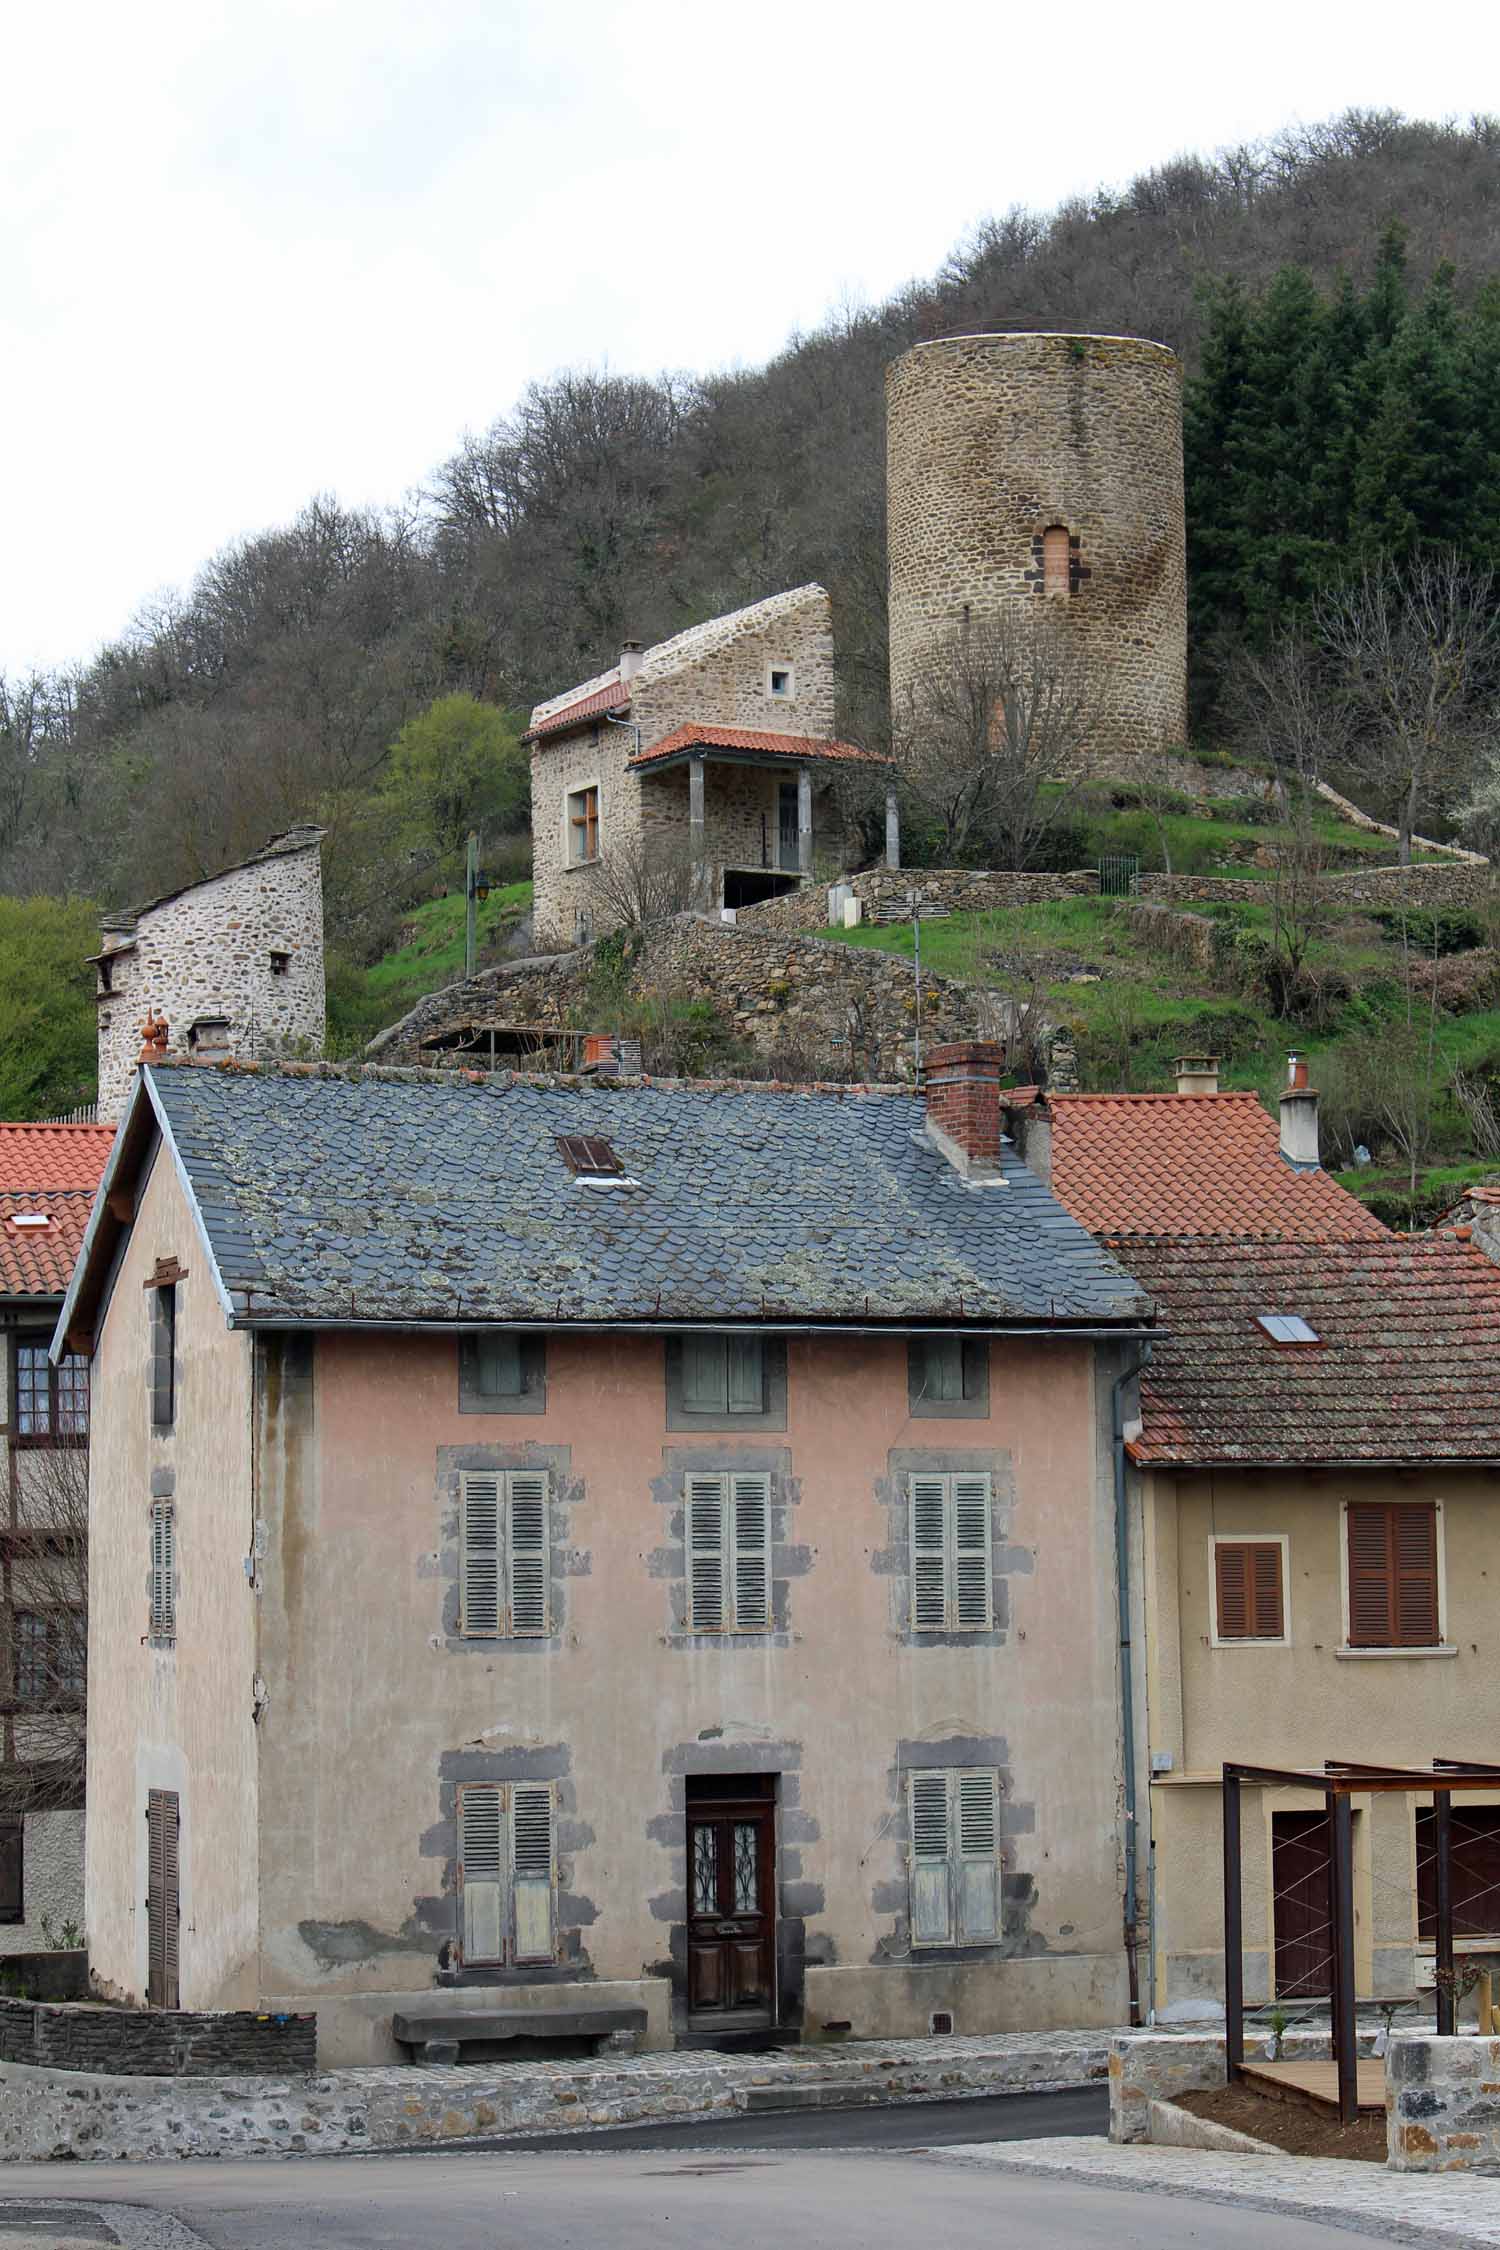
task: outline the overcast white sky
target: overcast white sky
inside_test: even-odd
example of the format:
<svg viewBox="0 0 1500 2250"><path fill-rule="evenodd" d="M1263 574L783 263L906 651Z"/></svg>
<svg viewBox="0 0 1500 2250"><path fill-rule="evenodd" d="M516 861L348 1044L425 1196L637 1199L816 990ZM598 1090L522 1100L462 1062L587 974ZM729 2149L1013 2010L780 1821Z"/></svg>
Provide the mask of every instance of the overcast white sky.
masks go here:
<svg viewBox="0 0 1500 2250"><path fill-rule="evenodd" d="M757 362L846 296L875 299L937 263L978 217L1020 201L1038 208L1192 148L1207 149L1360 104L1437 117L1500 104L1498 11L1486 0L1460 0L1428 18L1380 0L1261 0L1254 6L969 0L346 0L56 0L6 12L0 271L4 536L0 543L0 671L81 659L230 538L289 517L314 490L383 503L419 484L466 427L485 428L534 376L605 360L619 372Z"/></svg>

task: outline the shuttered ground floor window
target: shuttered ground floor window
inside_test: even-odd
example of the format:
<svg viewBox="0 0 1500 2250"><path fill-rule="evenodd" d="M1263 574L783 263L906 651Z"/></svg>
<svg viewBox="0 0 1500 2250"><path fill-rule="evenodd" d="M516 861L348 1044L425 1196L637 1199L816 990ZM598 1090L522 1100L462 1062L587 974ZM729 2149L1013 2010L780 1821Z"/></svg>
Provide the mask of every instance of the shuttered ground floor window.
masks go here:
<svg viewBox="0 0 1500 2250"><path fill-rule="evenodd" d="M554 1803L551 1784L515 1783L503 1785L466 1784L459 1791L458 1834L462 1953L465 1965L551 1962L555 1956Z"/></svg>
<svg viewBox="0 0 1500 2250"><path fill-rule="evenodd" d="M22 1823L0 1823L0 1923L18 1923L24 1920L24 1833Z"/></svg>
<svg viewBox="0 0 1500 2250"><path fill-rule="evenodd" d="M1436 1503L1349 1503L1347 1507L1348 1644L1354 1647L1427 1647L1441 1644Z"/></svg>
<svg viewBox="0 0 1500 2250"><path fill-rule="evenodd" d="M909 1775L910 1850L910 1921L913 1946L995 1943L1000 1934L1000 1864L998 1822L998 1773L992 1768L918 1770Z"/></svg>

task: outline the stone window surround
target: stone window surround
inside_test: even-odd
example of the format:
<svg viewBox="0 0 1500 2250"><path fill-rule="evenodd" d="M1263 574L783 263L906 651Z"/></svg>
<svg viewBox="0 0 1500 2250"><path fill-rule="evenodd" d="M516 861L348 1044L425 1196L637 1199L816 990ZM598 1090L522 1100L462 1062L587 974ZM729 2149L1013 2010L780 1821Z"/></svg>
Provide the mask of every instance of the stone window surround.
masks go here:
<svg viewBox="0 0 1500 2250"><path fill-rule="evenodd" d="M596 774L592 779L581 779L563 791L562 808L562 863L564 872L578 872L598 866L604 852L603 801L602 775ZM596 829L596 850L590 858L575 858L572 851L573 831L573 802L593 790L596 803L595 823Z"/></svg>
<svg viewBox="0 0 1500 2250"><path fill-rule="evenodd" d="M419 1575L440 1581L439 1620L429 1645L457 1656L477 1654L493 1665L502 1650L506 1661L528 1661L553 1653L562 1646L568 1623L565 1587L569 1578L590 1574L591 1556L571 1543L572 1511L586 1499L582 1481L573 1475L571 1445L541 1443L518 1434L486 1444L476 1431L474 1442L438 1446L435 1462L439 1544L419 1565ZM460 1476L463 1471L511 1473L538 1470L548 1477L548 1633L513 1637L467 1636L460 1631Z"/></svg>
<svg viewBox="0 0 1500 2250"><path fill-rule="evenodd" d="M927 1396L921 1354L927 1344L950 1339L915 1335L908 1337L908 1413L911 1418L955 1419L988 1419L990 1414L990 1347L988 1338L957 1338L962 1350L965 1394L973 1384L972 1394L956 1399L940 1399Z"/></svg>
<svg viewBox="0 0 1500 2250"><path fill-rule="evenodd" d="M1009 1533L1016 1502L1012 1457L1005 1447L937 1445L893 1448L888 1452L886 1473L878 1480L875 1496L885 1511L890 1543L872 1556L872 1568L892 1582L891 1633L903 1648L1003 1648L1011 1638L1011 1580L1031 1575L1035 1561L1029 1549L1011 1544ZM991 1623L989 1629L917 1628L912 1621L910 1482L914 1475L986 1474L991 1477Z"/></svg>
<svg viewBox="0 0 1500 2250"><path fill-rule="evenodd" d="M790 1606L792 1580L807 1575L813 1564L810 1550L794 1538L794 1511L801 1501L801 1483L792 1473L790 1448L760 1443L736 1445L731 1438L706 1438L700 1446L664 1446L661 1474L652 1480L652 1500L668 1510L663 1543L647 1559L648 1574L666 1585L669 1611L663 1644L674 1649L749 1649L793 1646ZM687 1479L693 1475L765 1475L769 1480L770 1626L756 1631L695 1630L688 1621L690 1559L687 1540Z"/></svg>
<svg viewBox="0 0 1500 2250"><path fill-rule="evenodd" d="M757 1431L785 1432L787 1425L787 1350L785 1338L767 1334L760 1338L763 1352L763 1412L710 1415L688 1410L683 1402L681 1337L669 1335L663 1339L666 1429L673 1432L733 1435Z"/></svg>
<svg viewBox="0 0 1500 2250"><path fill-rule="evenodd" d="M791 703L797 700L795 664L789 660L768 659L765 674L765 691L768 699L777 703ZM774 685L774 676L778 673L785 673L787 681L786 687L779 692Z"/></svg>
<svg viewBox="0 0 1500 2250"><path fill-rule="evenodd" d="M457 1340L458 1413L465 1415L545 1415L547 1403L546 1362L546 1337L541 1333L527 1332L518 1336L523 1390L514 1396L482 1393L478 1386L478 1335L461 1334Z"/></svg>

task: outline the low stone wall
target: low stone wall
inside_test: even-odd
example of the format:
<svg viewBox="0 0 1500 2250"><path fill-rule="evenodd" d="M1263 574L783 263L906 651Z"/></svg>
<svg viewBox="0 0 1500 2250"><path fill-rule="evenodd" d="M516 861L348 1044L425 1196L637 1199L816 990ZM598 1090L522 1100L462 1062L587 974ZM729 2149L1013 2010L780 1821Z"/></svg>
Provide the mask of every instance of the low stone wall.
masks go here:
<svg viewBox="0 0 1500 2250"><path fill-rule="evenodd" d="M87 1952L81 1948L68 1950L53 1949L0 1954L0 1985L18 1986L25 1998L35 2001L75 2001L87 1999L89 1991Z"/></svg>
<svg viewBox="0 0 1500 2250"><path fill-rule="evenodd" d="M1115 2142L1145 2142L1151 2138L1150 2115L1152 2102L1172 2102L1184 2091L1222 2086L1226 2083L1226 2041L1222 2032L1204 2035L1143 2032L1117 2036L1110 2047L1109 2068L1110 2110L1109 2139ZM1288 2061L1327 2059L1331 2051L1327 2029L1289 2030L1282 2039L1281 2056ZM1246 2027L1244 2050L1247 2059L1272 2060L1275 2050L1274 2036ZM1365 2057L1374 2052L1377 2033L1373 2027L1358 2030L1357 2051Z"/></svg>
<svg viewBox="0 0 1500 2250"><path fill-rule="evenodd" d="M450 2144L507 2132L536 2133L734 2113L768 2104L777 2089L842 2088L852 2103L1031 2091L1096 2083L1105 2073L1109 2033L1064 2033L863 2043L746 2057L690 2052L595 2061L347 2070L303 2081L231 2075L213 2080L63 2074L0 2063L0 2161L86 2158L99 2161L299 2154Z"/></svg>
<svg viewBox="0 0 1500 2250"><path fill-rule="evenodd" d="M1480 905L1495 896L1495 873L1488 865L1420 862L1409 867L1387 864L1329 873L1324 879L1329 893L1338 904L1368 904L1390 909L1404 902L1421 907ZM1272 894L1272 877L1260 878L1142 872L1137 879L1136 898L1178 904L1220 902L1269 904Z"/></svg>
<svg viewBox="0 0 1500 2250"><path fill-rule="evenodd" d="M1500 2040L1469 2035L1448 2037L1413 2033L1393 2035L1386 2058L1389 2167L1403 2171L1450 2171L1500 2164Z"/></svg>
<svg viewBox="0 0 1500 2250"><path fill-rule="evenodd" d="M942 912L985 912L1100 893L1099 875L1094 868L1068 872L878 868L841 878L833 885L818 883L738 911L737 926L746 930L814 931L828 927L831 891L847 891L860 901L863 919L877 923L910 919L912 892L916 892L923 910Z"/></svg>
<svg viewBox="0 0 1500 2250"><path fill-rule="evenodd" d="M312 2015L259 2015L247 2012L146 2011L91 2003L54 2004L0 1998L0 2062L75 2072L136 2076L206 2077L226 2073L311 2073L316 2064L316 2017Z"/></svg>

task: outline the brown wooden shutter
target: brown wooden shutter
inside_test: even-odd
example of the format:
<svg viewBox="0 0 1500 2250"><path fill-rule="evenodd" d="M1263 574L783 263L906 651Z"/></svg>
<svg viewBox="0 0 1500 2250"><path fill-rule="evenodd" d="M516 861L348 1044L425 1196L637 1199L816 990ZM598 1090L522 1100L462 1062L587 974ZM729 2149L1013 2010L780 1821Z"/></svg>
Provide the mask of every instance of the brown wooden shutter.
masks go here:
<svg viewBox="0 0 1500 2250"><path fill-rule="evenodd" d="M1215 1548L1217 1611L1217 1630L1220 1639L1237 1639L1249 1636L1248 1550L1244 1545L1219 1542Z"/></svg>
<svg viewBox="0 0 1500 2250"><path fill-rule="evenodd" d="M1436 1527L1436 1509L1432 1503L1400 1504L1390 1508L1392 1561L1394 1646L1435 1646L1439 1640L1439 1614Z"/></svg>
<svg viewBox="0 0 1500 2250"><path fill-rule="evenodd" d="M1350 1504L1347 1510L1349 1641L1350 1646L1391 1646L1393 1630L1388 1508L1377 1504Z"/></svg>
<svg viewBox="0 0 1500 2250"><path fill-rule="evenodd" d="M1282 1577L1282 1549L1279 1540L1217 1541L1215 1548L1217 1634L1220 1639L1282 1639L1285 1630Z"/></svg>
<svg viewBox="0 0 1500 2250"><path fill-rule="evenodd" d="M24 1920L24 1831L22 1823L0 1826L0 1923L15 1923Z"/></svg>
<svg viewBox="0 0 1500 2250"><path fill-rule="evenodd" d="M179 2004L179 1914L178 1799L176 1793L152 1790L148 1794L148 2004L174 2010Z"/></svg>

